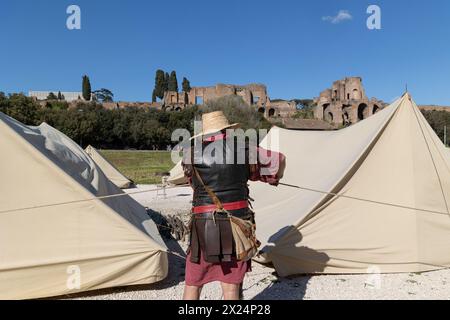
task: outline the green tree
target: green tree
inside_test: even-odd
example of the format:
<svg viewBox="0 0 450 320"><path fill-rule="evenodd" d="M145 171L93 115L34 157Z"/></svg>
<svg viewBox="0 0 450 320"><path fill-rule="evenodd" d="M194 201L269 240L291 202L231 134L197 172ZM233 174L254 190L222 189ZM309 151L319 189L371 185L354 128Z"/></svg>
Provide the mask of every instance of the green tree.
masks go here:
<svg viewBox="0 0 450 320"><path fill-rule="evenodd" d="M178 92L178 82L177 78L176 71L172 71L169 77L168 84L168 90L170 91L174 91Z"/></svg>
<svg viewBox="0 0 450 320"><path fill-rule="evenodd" d="M103 102L113 102L113 99L114 95L110 90L103 88L99 89L101 90L97 90L93 92L94 95L97 100Z"/></svg>
<svg viewBox="0 0 450 320"><path fill-rule="evenodd" d="M21 122L28 125L35 125L39 124L38 117L38 111L40 108L36 101L31 98L24 95L25 94L19 93L21 94L10 94L6 101L1 102L2 107L2 111L8 115Z"/></svg>
<svg viewBox="0 0 450 320"><path fill-rule="evenodd" d="M50 100L52 101L47 101L45 105L45 108L55 110L64 110L68 109L69 106L67 102L62 100L57 100L59 101L54 100Z"/></svg>
<svg viewBox="0 0 450 320"><path fill-rule="evenodd" d="M185 92L190 92L191 90L190 81L185 77L183 77L182 86L182 90Z"/></svg>
<svg viewBox="0 0 450 320"><path fill-rule="evenodd" d="M91 95L92 91L89 77L86 75L83 76L82 85L82 95L84 99L84 100L89 101L91 100Z"/></svg>
<svg viewBox="0 0 450 320"><path fill-rule="evenodd" d="M168 86L170 77L168 73L166 71L164 79L163 91L163 95L164 93L164 92L168 91Z"/></svg>
<svg viewBox="0 0 450 320"><path fill-rule="evenodd" d="M47 97L47 100L58 100L58 97L52 92L51 91Z"/></svg>
<svg viewBox="0 0 450 320"><path fill-rule="evenodd" d="M62 96L61 91L58 91L57 99L60 100L62 100Z"/></svg>
<svg viewBox="0 0 450 320"><path fill-rule="evenodd" d="M156 101L156 98L160 98L161 100L164 96L166 82L165 84L165 74L163 70L159 69L156 71L155 80L155 85L153 93L154 97L154 101Z"/></svg>
<svg viewBox="0 0 450 320"><path fill-rule="evenodd" d="M201 109L200 113L205 113L220 110L225 114L230 123L240 123L241 127L245 130L252 128L253 129L269 129L273 125L260 113L254 108L247 105L241 97L236 95L229 95L215 99L209 100Z"/></svg>
<svg viewBox="0 0 450 320"><path fill-rule="evenodd" d="M8 107L9 103L9 101L5 93L4 92L0 92L0 112L5 112L7 107Z"/></svg>
<svg viewBox="0 0 450 320"><path fill-rule="evenodd" d="M434 130L443 143L444 141L445 130L447 130L447 145L450 140L448 137L450 137L450 112L445 111L441 110L422 110L422 113L430 125Z"/></svg>
<svg viewBox="0 0 450 320"><path fill-rule="evenodd" d="M187 128L192 134L193 130L194 118L198 116L200 112L205 112L217 109L223 110L231 122L240 122L243 128L264 128L271 125L255 109L245 104L242 98L233 95L208 102L208 106L199 108L195 106L184 109L179 112L168 112L154 108L136 108L132 107L109 110L103 108L101 104L81 100L70 104L65 101L51 100L46 103L45 107L41 107L37 101L22 94L12 94L7 96L0 93L0 111L28 125L38 125L44 121L64 133L78 143L84 146L91 144L106 149L122 149L126 148L145 149L156 149L165 150L169 146L173 146L177 143L171 141L171 133L178 128Z"/></svg>

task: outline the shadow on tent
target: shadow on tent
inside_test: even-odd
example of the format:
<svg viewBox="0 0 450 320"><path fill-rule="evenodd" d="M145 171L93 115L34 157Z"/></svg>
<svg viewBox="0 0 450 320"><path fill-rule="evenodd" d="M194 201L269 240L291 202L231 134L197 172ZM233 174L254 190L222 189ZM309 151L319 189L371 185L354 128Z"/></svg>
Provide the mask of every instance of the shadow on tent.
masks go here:
<svg viewBox="0 0 450 320"><path fill-rule="evenodd" d="M283 246L283 252L289 252L289 257L295 257L295 264L299 266L299 270L298 274L285 277L278 276L278 279L261 292L254 297L253 300L302 300L305 296L308 283L312 276L315 274L323 272L326 265L329 260L329 256L325 253L319 252L308 247L303 246L297 247L294 245L290 246ZM293 244L300 243L303 237L296 227L289 226L289 242ZM274 272L275 276L278 273Z"/></svg>

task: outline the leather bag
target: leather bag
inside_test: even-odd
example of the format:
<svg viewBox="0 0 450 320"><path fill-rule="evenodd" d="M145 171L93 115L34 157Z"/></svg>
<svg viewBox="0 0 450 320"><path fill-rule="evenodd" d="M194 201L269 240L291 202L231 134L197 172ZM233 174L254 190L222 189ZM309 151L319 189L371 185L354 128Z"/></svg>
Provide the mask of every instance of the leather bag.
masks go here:
<svg viewBox="0 0 450 320"><path fill-rule="evenodd" d="M216 212L222 212L226 213L230 221L236 253L236 259L240 261L248 261L257 255L261 243L256 239L256 226L254 222L250 220L246 220L233 216L229 211L225 210L219 198L215 194L204 182L196 168L193 165L193 170L197 178L205 189L213 202L216 206Z"/></svg>

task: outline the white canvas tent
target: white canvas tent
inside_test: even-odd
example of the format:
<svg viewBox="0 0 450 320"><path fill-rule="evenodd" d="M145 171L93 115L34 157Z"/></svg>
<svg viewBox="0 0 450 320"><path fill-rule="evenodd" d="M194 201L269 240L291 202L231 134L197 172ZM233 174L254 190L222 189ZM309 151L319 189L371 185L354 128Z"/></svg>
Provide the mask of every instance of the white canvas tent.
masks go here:
<svg viewBox="0 0 450 320"><path fill-rule="evenodd" d="M90 200L96 197L123 193L112 184L95 164L79 146L60 132L44 123L38 127L27 127L0 112L0 148L2 152L0 159L0 198L0 299L20 299L45 297L116 286L150 283L158 281L166 277L168 271L167 250L154 223L147 215L144 208L127 195L118 197Z"/></svg>
<svg viewBox="0 0 450 320"><path fill-rule="evenodd" d="M408 93L373 116L350 127L336 131L293 131L277 128L272 129L260 145L267 149L280 151L287 156L286 170L282 182L302 189L282 185L275 187L258 182L250 183L250 192L255 201L253 205L256 212L257 234L262 243L262 254L256 260L263 262L272 262L279 274L283 276L306 273L422 272L450 267L450 214L448 209L450 196L450 153L437 136ZM181 165L177 164L172 172L180 172Z"/></svg>
<svg viewBox="0 0 450 320"><path fill-rule="evenodd" d="M125 176L106 159L93 147L90 145L84 150L93 160L111 182L112 182L118 187L122 189L129 188L134 183Z"/></svg>
<svg viewBox="0 0 450 320"><path fill-rule="evenodd" d="M283 152L287 157L286 171L282 182L321 191L341 194L351 198L340 197L284 186L274 187L260 183L251 183L251 194L255 199L255 206L258 238L264 243L262 261L271 261L281 276L305 273L365 273L372 270L384 273L397 272L418 272L450 267L450 216L448 206L450 195L450 158L449 153L427 122L409 95L405 94L402 98L371 117L343 130L328 132L306 132L290 131L276 128L271 130L261 146Z"/></svg>
<svg viewBox="0 0 450 320"><path fill-rule="evenodd" d="M169 175L168 182L174 185L181 185L186 184L188 183L188 179L185 177L183 169L182 170L181 160L170 170Z"/></svg>

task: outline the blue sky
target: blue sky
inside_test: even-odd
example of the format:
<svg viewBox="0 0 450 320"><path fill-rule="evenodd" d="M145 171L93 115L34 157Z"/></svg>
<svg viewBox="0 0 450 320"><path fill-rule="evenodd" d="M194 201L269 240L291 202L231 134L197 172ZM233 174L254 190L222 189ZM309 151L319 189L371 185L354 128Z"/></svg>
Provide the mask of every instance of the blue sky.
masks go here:
<svg viewBox="0 0 450 320"><path fill-rule="evenodd" d="M34 90L79 91L83 73L90 76L93 89L108 88L114 92L117 100L150 101L156 69L176 70L180 81L184 75L189 78L193 86L212 85L219 82L241 84L254 82L267 84L271 98L307 98L316 96L335 80L348 76L362 76L368 97L376 96L388 102L402 94L406 82L417 103L441 104L450 105L450 0L413 1L317 0L312 1L236 0L219 1L207 0L178 1L110 0L2 0L0 4L0 38L2 42L0 53L0 91L15 92ZM69 31L66 27L66 9L72 3L81 7L82 29ZM382 30L368 30L366 26L367 8L371 4L380 5L382 12ZM337 15L340 10L347 10L352 18L335 23L322 17Z"/></svg>

